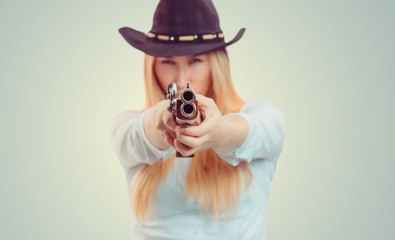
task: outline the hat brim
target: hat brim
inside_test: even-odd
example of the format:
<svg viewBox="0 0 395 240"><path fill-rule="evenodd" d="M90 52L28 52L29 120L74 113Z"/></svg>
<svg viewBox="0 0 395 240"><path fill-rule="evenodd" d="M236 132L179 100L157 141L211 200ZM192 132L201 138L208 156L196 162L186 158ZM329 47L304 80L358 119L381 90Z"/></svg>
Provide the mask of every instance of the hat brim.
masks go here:
<svg viewBox="0 0 395 240"><path fill-rule="evenodd" d="M147 38L145 34L139 31L133 29L129 27L124 27L119 29L119 32L123 37L130 45L143 52L149 55L160 57L169 57L174 56L193 55L200 54L224 48L240 40L243 35L245 31L245 28L241 28L236 35L231 41L227 42L221 42L199 43L169 43L165 42L163 43L151 40Z"/></svg>

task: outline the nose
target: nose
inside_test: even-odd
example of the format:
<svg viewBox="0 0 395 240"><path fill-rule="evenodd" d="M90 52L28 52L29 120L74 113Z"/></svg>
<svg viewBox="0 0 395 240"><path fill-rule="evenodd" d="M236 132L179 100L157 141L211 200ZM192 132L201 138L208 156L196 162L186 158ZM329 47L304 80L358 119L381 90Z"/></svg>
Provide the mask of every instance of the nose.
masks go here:
<svg viewBox="0 0 395 240"><path fill-rule="evenodd" d="M188 66L179 66L178 68L176 77L175 82L177 86L177 89L185 89L190 78L190 72L188 68Z"/></svg>

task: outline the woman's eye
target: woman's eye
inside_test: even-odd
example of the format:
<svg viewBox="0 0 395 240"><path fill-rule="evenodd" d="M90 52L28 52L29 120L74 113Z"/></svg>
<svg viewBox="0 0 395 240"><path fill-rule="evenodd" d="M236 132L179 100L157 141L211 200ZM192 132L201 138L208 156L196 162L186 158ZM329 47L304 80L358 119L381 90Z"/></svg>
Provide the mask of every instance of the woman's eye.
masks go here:
<svg viewBox="0 0 395 240"><path fill-rule="evenodd" d="M195 63L199 63L203 61L202 60L198 58L194 58L190 60L189 63L191 64Z"/></svg>
<svg viewBox="0 0 395 240"><path fill-rule="evenodd" d="M164 64L174 64L174 61L167 59L166 60L162 60L161 63Z"/></svg>

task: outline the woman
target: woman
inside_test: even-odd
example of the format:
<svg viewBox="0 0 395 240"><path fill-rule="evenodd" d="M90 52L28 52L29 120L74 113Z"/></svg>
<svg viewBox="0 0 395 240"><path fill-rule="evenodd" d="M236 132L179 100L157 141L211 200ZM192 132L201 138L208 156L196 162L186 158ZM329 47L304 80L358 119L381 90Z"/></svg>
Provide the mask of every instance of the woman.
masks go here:
<svg viewBox="0 0 395 240"><path fill-rule="evenodd" d="M126 111L119 114L112 120L111 131L113 148L125 171L132 208L132 239L265 239L265 228L267 205L271 182L277 161L283 145L285 133L285 124L283 114L273 105L260 101L245 102L236 93L232 83L226 47L238 41L246 31L242 28L233 40L225 43L216 10L210 0L161 0L155 12L151 32L144 34L128 27L120 28L120 33L129 44L145 53L145 74L146 108L143 112ZM189 84L197 95L201 123L196 126L182 127L177 124L172 114L168 110L169 102L166 98L168 85L174 81L180 91ZM175 156L176 151L185 156L195 155L185 158Z"/></svg>

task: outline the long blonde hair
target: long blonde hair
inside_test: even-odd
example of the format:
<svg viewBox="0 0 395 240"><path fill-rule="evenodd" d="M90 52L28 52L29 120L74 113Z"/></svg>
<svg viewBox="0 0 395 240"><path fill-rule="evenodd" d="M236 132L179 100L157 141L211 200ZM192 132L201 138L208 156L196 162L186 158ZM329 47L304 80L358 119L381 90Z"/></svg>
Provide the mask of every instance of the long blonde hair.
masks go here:
<svg viewBox="0 0 395 240"><path fill-rule="evenodd" d="M212 149L208 149L203 151L195 153L194 157L191 161L184 192L187 198L190 197L195 198L200 207L204 208L206 213L218 217L224 205L229 221L233 209L237 215L237 208L240 194L243 189L242 182L244 174L247 180L246 188L251 183L252 173L247 163L243 161L235 167L226 162ZM172 167L174 162L175 157L174 155L165 161L157 161L152 165L144 164L139 171L131 186L132 194L131 198L132 202L132 207L138 220L145 221L146 217L153 212L154 208L153 203L153 198L157 190L159 184L167 178L168 173ZM226 49L222 49L209 53L209 58L213 82L211 95L222 114L223 115L234 112L238 112L245 103L237 94L234 88L230 73L230 65ZM149 108L154 106L158 102L166 99L166 95L161 88L155 75L154 70L155 57L149 55L145 55L144 70L146 95L146 107Z"/></svg>

